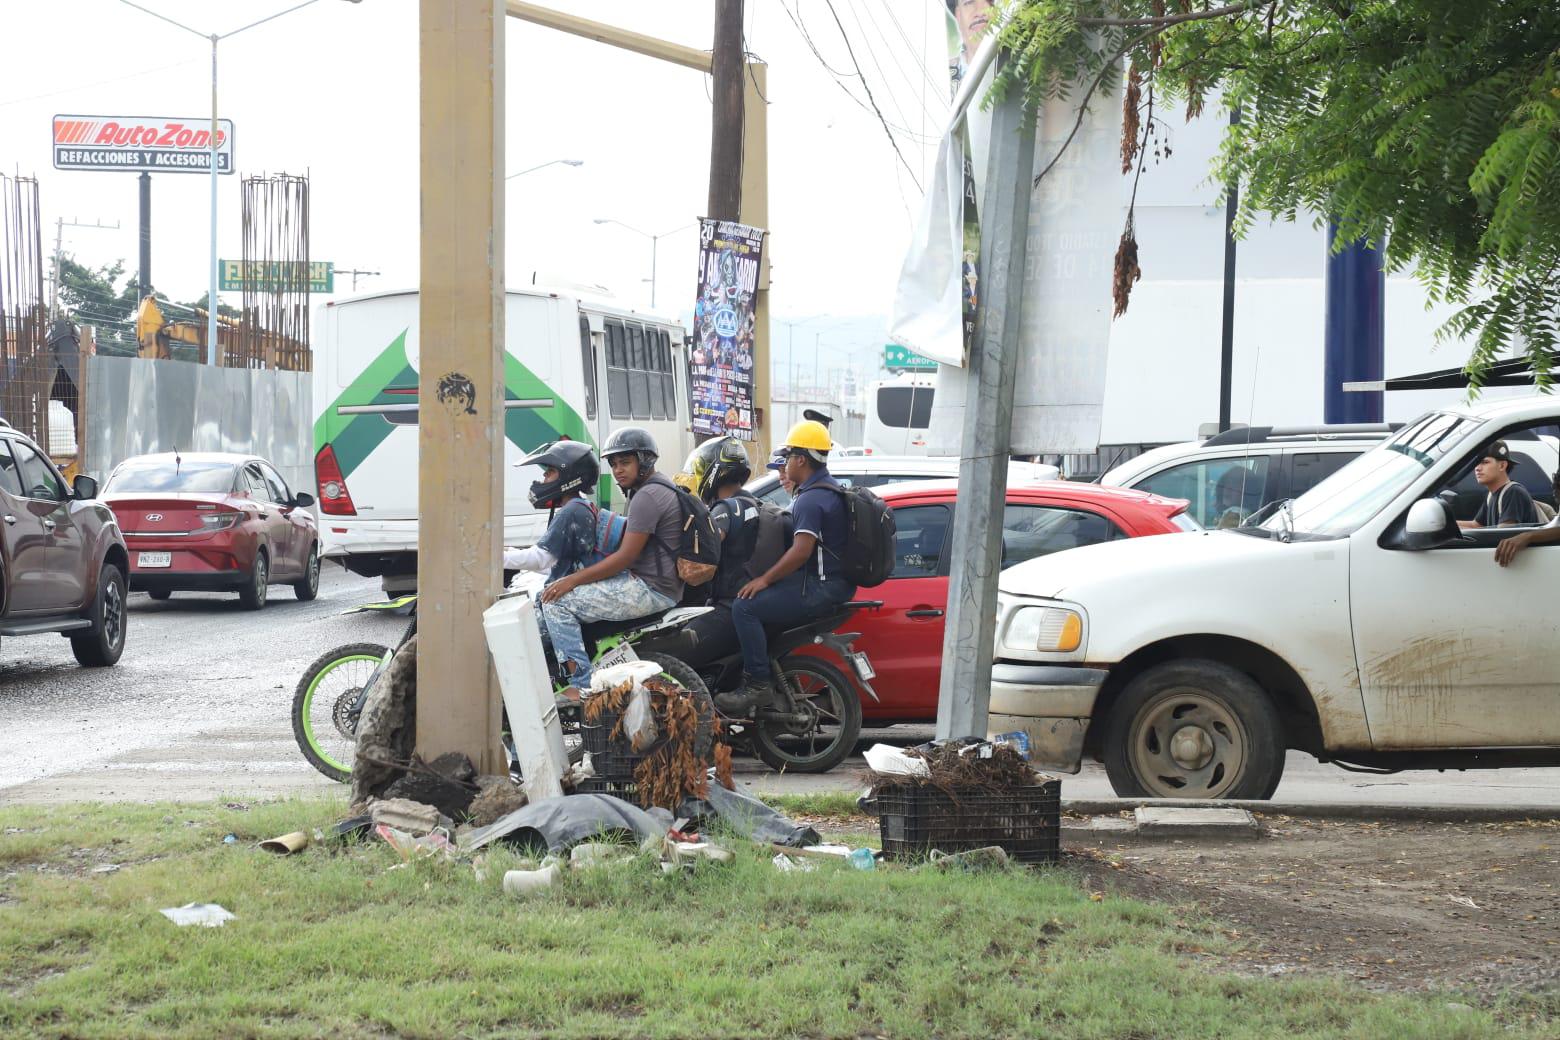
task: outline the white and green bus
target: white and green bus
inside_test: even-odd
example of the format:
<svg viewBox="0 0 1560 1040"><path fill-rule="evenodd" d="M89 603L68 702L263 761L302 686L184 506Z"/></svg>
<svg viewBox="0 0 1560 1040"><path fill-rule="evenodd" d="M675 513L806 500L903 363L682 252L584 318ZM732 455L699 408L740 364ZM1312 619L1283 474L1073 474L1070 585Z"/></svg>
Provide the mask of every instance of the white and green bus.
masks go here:
<svg viewBox="0 0 1560 1040"><path fill-rule="evenodd" d="M314 447L323 555L357 574L383 577L386 592L397 593L415 588L418 508L418 444L419 316L417 291L372 293L323 305L317 313L314 382ZM537 288L508 291L505 318L505 543L531 545L545 529L546 513L531 509L526 491L540 473L512 465L543 442L566 437L598 445L617 427L632 425L649 428L661 449L663 465L674 469L692 447L684 329L677 322ZM604 504L616 493L605 474L600 493Z"/></svg>

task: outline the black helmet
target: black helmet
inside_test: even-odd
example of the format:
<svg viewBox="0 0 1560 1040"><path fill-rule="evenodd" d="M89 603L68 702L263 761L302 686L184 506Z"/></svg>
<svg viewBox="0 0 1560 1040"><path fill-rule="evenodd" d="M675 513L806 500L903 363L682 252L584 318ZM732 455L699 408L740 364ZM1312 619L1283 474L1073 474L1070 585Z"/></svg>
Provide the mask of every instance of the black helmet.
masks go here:
<svg viewBox="0 0 1560 1040"><path fill-rule="evenodd" d="M832 423L833 417L825 413L812 409L804 409L803 414L803 419L818 422L828 428Z"/></svg>
<svg viewBox="0 0 1560 1040"><path fill-rule="evenodd" d="M729 483L745 483L752 473L746 449L740 440L730 435L709 439L694 449L685 462L678 481L697 494L708 504L715 501L718 488Z"/></svg>
<svg viewBox="0 0 1560 1040"><path fill-rule="evenodd" d="M646 429L639 427L623 427L611 433L601 451L601 458L609 462L613 456L632 452L637 455L641 466L646 468L653 467L659 456L658 448L653 437Z"/></svg>
<svg viewBox="0 0 1560 1040"><path fill-rule="evenodd" d="M555 480L532 482L528 497L535 508L557 508L579 493L593 489L600 478L600 466L590 445L581 441L561 440L543 445L518 462L517 466L537 466L557 469L559 474Z"/></svg>

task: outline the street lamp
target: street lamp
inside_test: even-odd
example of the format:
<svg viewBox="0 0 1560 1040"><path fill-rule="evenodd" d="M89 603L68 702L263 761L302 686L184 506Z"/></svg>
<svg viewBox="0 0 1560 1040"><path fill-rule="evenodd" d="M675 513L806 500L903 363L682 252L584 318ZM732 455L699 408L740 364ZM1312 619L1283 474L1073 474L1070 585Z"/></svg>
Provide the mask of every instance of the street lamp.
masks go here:
<svg viewBox="0 0 1560 1040"><path fill-rule="evenodd" d="M554 159L506 176L504 180L508 181L528 173L556 164L560 164L572 167L578 167L583 165L583 160L575 159Z"/></svg>
<svg viewBox="0 0 1560 1040"><path fill-rule="evenodd" d="M698 222L692 222L658 234L651 234L613 218L594 218L593 222L598 225L615 224L651 240L652 244L652 274L649 280L651 285L651 308L653 311L656 307L657 244L660 237L666 237L670 235L695 226Z"/></svg>
<svg viewBox="0 0 1560 1040"><path fill-rule="evenodd" d="M796 326L832 317L830 313L822 313L798 319L776 319L779 323L788 327L788 348L787 353L790 369L790 376L789 387L794 397L796 378L796 368L794 348L794 330ZM816 367L816 336L815 338L815 369Z"/></svg>
<svg viewBox="0 0 1560 1040"><path fill-rule="evenodd" d="M208 345L209 363L215 368L219 363L217 332L218 291L217 217L218 177L218 145L217 141L218 121L218 45L220 41L313 4L318 0L307 0L226 33L205 33L143 6L130 0L120 0L124 4L188 32L210 41L212 61L211 93L212 109L210 136L210 262L208 298ZM356 4L362 0L345 0Z"/></svg>

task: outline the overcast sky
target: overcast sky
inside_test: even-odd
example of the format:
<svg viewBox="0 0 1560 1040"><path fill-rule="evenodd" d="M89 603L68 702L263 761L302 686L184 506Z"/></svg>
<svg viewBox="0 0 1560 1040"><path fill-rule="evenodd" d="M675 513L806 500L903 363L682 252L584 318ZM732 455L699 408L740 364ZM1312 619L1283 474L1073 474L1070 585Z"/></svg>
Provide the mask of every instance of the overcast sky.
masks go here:
<svg viewBox="0 0 1560 1040"><path fill-rule="evenodd" d="M901 127L902 166L856 81L848 93L809 48L786 11L797 13L828 66L848 74L854 68L824 0L747 0L747 49L769 63L770 203L773 268L772 311L777 317L856 316L868 321L814 321L794 332L804 366L821 329L820 367L842 363L845 347L876 350L920 194L906 166L923 181L933 148L947 110L941 3L936 0L834 0L851 47L889 121ZM545 281L600 284L633 306L649 302L650 241L616 225L595 225L594 218L615 218L652 234L680 229L704 213L711 123L708 78L696 72L511 19L507 20L506 153L510 173L554 159L583 159L578 169L556 164L509 182L506 251L509 284ZM359 282L360 290L415 286L418 270L418 6L415 0L322 0L220 44L220 115L234 120L237 171L309 173L312 193L312 259L383 273ZM137 259L136 174L53 170L49 132L53 114L209 117L210 44L116 0L11 1L0 16L8 46L0 71L0 166L40 178L46 254L52 252L56 218L121 224L117 232L64 228L64 250L90 265ZM198 298L207 286L208 183L202 175L153 176L153 285L176 299ZM707 50L714 30L712 0L547 0L552 6ZM287 0L144 0L143 5L203 31L223 33L290 6ZM660 241L657 296L662 312L683 313L693 301L695 235L683 228ZM219 254L240 255L240 178L226 175L219 186ZM784 365L784 329L777 331L776 361Z"/></svg>

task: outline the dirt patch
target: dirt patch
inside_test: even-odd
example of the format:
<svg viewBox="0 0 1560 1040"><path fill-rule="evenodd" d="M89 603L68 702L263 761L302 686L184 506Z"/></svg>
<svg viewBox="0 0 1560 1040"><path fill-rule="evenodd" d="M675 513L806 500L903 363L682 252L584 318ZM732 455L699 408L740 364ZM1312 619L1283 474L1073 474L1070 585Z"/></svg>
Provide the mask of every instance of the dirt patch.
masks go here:
<svg viewBox="0 0 1560 1040"><path fill-rule="evenodd" d="M1452 823L1370 822L1273 817L1265 820L1270 835L1256 841L1126 841L1108 836L1083 838L1071 832L1064 840L1068 858L1091 884L1141 898L1196 906L1220 921L1240 948L1229 968L1246 973L1273 976L1322 973L1352 978L1371 988L1398 990L1447 989L1466 991L1484 1000L1514 991L1560 1009L1560 822Z"/></svg>

